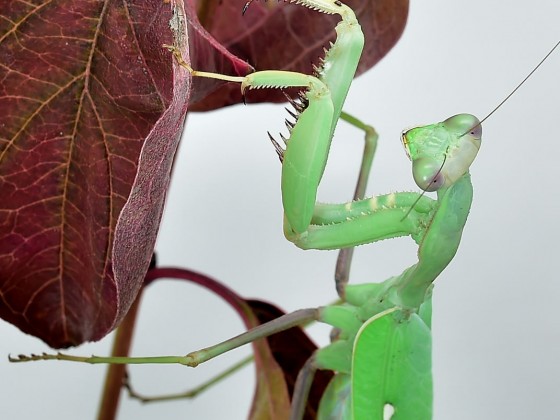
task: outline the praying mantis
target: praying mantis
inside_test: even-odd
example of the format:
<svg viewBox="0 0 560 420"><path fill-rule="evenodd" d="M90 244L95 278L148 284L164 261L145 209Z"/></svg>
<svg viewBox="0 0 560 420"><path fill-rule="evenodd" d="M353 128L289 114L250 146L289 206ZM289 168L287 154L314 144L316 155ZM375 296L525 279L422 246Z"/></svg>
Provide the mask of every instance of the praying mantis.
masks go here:
<svg viewBox="0 0 560 420"><path fill-rule="evenodd" d="M450 278L447 280L455 280L451 283L453 283L453 287L459 287L461 286L457 285L458 281L455 279ZM190 347L193 344L189 344L189 349ZM540 156L543 158L545 158L545 156ZM96 353L99 353L99 351L96 351ZM181 375L184 376L184 373ZM268 152L270 152L269 149ZM364 278L366 278L365 275ZM542 152L541 155L543 154ZM477 194L478 196L478 191ZM490 201L489 199L488 201ZM485 146L486 148L486 145ZM183 347L184 349L184 346Z"/></svg>

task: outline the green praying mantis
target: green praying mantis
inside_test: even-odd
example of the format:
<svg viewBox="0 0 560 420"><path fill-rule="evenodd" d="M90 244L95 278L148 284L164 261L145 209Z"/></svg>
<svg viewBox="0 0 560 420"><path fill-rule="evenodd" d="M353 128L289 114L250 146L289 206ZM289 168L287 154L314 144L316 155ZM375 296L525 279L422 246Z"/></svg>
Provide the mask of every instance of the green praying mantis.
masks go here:
<svg viewBox="0 0 560 420"><path fill-rule="evenodd" d="M340 117L366 130L366 146L355 199L363 196L375 148L376 134L371 128L342 113L342 107L359 61L364 41L362 32L352 10L341 2L305 0L302 5L327 13L340 15L341 21L336 27L337 39L327 52L316 76L277 71L256 72L245 77L231 77L192 70L171 47L179 62L195 76L215 78L240 83L242 91L251 89L299 87L305 89L300 102L293 101L295 123L289 124L290 136L284 140L285 149L269 134L282 163L282 198L284 210L284 232L287 239L304 249L338 249L405 235L411 235L420 246L418 263L382 284L347 286L347 277L340 278L337 287L345 304L295 312L224 343L189 355L176 361L193 367L231 349L309 320L319 320L340 329L341 334L334 343L317 352L302 371L294 390L292 419L301 418L313 371L317 369L329 369L339 373L327 392L319 415L328 418L336 412L344 412L344 418L382 418L385 405L390 403L401 418L431 418L431 317L430 300L432 283L455 255L472 201L472 187L468 170L480 147L481 135L480 122L472 115L460 114L440 123L403 132L403 143L412 162L414 180L425 191L438 191L438 201L411 193L390 194L340 205L316 204L317 189L323 174L336 124ZM341 255L341 272L347 272L348 259ZM408 360L414 353L417 360ZM387 376L387 370L395 370Z"/></svg>
<svg viewBox="0 0 560 420"><path fill-rule="evenodd" d="M404 338L416 336L415 344L423 343L423 354L419 356L421 364L429 354L429 308L421 308L429 293L429 286L452 256L462 229L471 200L470 181L465 173L472 160L459 158L463 153L463 143L477 150L480 137L475 120L462 116L445 123L409 132L405 136L409 153L412 159L415 177L422 189L430 190L433 183L439 187L437 202L424 196L415 204L418 194L404 193L377 197L375 201L365 200L339 206L315 205L315 192L325 162L319 158L318 167L311 168L303 196L287 196L293 191L288 187L293 184L301 185L296 181L282 181L288 185L285 201L286 224L285 229L286 236L300 246L307 248L337 248L394 236L411 235L420 243L420 262L399 276L379 285L370 285L366 287L340 286L349 305L328 307L314 313L313 318L335 325L343 330L342 351L337 349L335 356L354 353L355 364L350 366L338 360L329 360L329 346L315 358L316 366L359 375L361 362L367 365L366 374L375 378L375 361L368 361L360 356L362 347L373 349L374 345L366 341L367 336L403 335L403 342L397 341L397 347L406 350L410 344ZM425 152L417 135L426 136L426 130L446 130L448 125L460 127L451 134L457 145L440 145L438 152ZM330 141L338 116L334 110L330 114L321 112L324 124L321 139ZM360 418L360 401L354 402L352 398L360 393L354 391L343 407L354 412L355 418ZM283 173L291 159L296 142L290 143L284 155ZM371 230L353 226L363 214L373 225ZM297 140L298 127L310 128L301 123L306 120L302 113L289 140ZM394 393L404 396L403 387L412 382L398 384L396 390L387 390L387 395ZM357 388L362 384L361 379L339 375L341 382L352 380ZM286 179L299 176L300 167L294 162L294 173L287 174ZM395 404L400 411L407 408L408 402ZM462 168L458 176L450 175L454 167ZM419 284L410 281L422 278L416 272L426 276ZM328 235L345 242L334 244ZM388 225L390 232L374 230ZM364 403L379 405L379 401L368 400ZM309 106L304 112L315 109L310 100ZM411 373L404 368L403 379ZM462 215L453 221L449 218L458 214ZM438 245L444 245L444 256ZM365 230L368 238L361 237ZM323 149L319 154L327 155Z"/></svg>

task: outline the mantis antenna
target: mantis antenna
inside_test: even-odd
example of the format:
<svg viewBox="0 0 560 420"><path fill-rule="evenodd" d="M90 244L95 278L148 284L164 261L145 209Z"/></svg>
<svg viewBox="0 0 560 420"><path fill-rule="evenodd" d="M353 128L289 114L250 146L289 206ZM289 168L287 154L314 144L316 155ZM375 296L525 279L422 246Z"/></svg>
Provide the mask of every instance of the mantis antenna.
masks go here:
<svg viewBox="0 0 560 420"><path fill-rule="evenodd" d="M478 124L474 126L469 130L462 134L461 137L467 134L473 130L478 127L492 115L521 87L537 70L544 63L560 44L560 39L550 50L545 56L527 75L499 104L481 120Z"/></svg>

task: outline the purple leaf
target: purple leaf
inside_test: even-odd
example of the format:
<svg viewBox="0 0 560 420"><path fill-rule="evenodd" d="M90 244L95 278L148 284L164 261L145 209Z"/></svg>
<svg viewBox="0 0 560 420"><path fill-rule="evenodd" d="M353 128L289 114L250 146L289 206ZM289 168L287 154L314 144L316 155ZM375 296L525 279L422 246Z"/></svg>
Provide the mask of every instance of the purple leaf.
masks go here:
<svg viewBox="0 0 560 420"><path fill-rule="evenodd" d="M187 27L194 45L192 56L203 56L224 71L245 71L250 68L227 53L198 24L190 9L181 12L182 3L67 0L35 5L31 2L3 2L0 16L0 198L0 316L25 332L35 335L53 347L65 347L101 338L114 328L126 313L141 285L151 257L168 184L172 161L181 132L190 94L190 77L186 71L173 64L173 56L161 46L177 41L181 33L170 28L172 15L187 17ZM188 60L188 50L185 44L182 51Z"/></svg>

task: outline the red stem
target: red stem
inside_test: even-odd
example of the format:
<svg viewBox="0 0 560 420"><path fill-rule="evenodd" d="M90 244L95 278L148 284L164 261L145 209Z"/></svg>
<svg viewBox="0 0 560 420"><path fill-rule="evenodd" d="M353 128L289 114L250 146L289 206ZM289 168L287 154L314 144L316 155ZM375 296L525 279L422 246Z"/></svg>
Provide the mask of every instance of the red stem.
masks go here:
<svg viewBox="0 0 560 420"><path fill-rule="evenodd" d="M103 392L97 419L100 420L114 420L117 414L126 365L121 365L113 364L108 366ZM116 333L113 345L112 356L128 356L132 342L133 334L143 289L142 288L122 322L119 326Z"/></svg>
<svg viewBox="0 0 560 420"><path fill-rule="evenodd" d="M244 300L232 290L221 283L203 274L197 272L181 268L167 267L161 268L157 267L148 271L146 277L145 286L156 280L162 278L170 278L190 281L210 290L219 296L234 308L239 314L247 328L249 329L255 326L254 321L248 318L247 305Z"/></svg>

